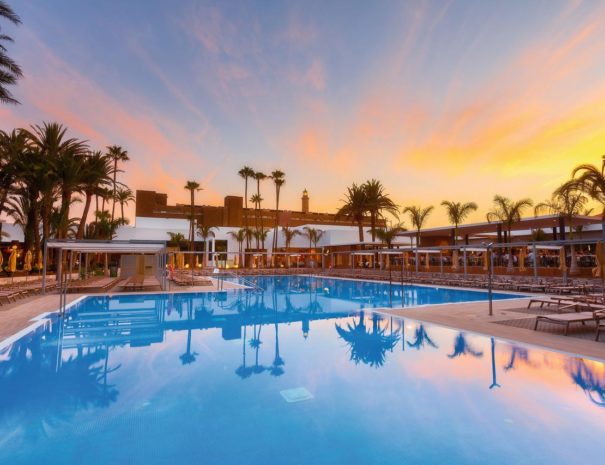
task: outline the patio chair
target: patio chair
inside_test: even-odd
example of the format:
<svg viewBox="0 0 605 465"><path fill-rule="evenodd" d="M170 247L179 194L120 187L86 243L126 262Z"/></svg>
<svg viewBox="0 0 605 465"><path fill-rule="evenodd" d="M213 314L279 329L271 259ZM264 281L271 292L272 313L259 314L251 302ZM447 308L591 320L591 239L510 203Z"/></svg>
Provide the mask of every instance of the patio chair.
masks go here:
<svg viewBox="0 0 605 465"><path fill-rule="evenodd" d="M535 321L534 330L537 330L539 322L546 322L565 326L564 335L568 335L569 328L572 323L580 323L585 326L587 322L597 321L597 332L596 337L598 340L599 334L599 329L601 325L599 322L601 318L605 318L605 309L599 309L599 310L548 315L541 315L537 316Z"/></svg>

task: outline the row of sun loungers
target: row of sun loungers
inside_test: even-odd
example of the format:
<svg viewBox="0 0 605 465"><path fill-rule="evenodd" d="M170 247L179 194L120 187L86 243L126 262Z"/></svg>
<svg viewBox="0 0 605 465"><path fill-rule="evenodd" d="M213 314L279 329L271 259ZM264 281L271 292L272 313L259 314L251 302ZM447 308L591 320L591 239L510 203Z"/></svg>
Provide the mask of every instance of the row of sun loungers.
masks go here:
<svg viewBox="0 0 605 465"><path fill-rule="evenodd" d="M205 276L197 275L196 274L192 275L189 273L175 273L172 277L172 282L177 285L182 286L212 286L214 285L213 281L209 278Z"/></svg>
<svg viewBox="0 0 605 465"><path fill-rule="evenodd" d="M19 299L38 294L42 291L42 280L36 280L34 281L25 281L0 287L0 305L7 303L11 303L15 302ZM46 286L47 290L54 289L57 283L53 280L48 280Z"/></svg>
<svg viewBox="0 0 605 465"><path fill-rule="evenodd" d="M93 293L106 292L117 284L120 280L119 278L103 277L96 278L92 278L87 280L80 280L74 281L68 284L68 292L73 293Z"/></svg>
<svg viewBox="0 0 605 465"><path fill-rule="evenodd" d="M582 279L564 281L560 279L522 277L514 278L498 276L493 276L492 283L492 288L498 290L566 295L594 293L596 291L602 291L602 284L594 280ZM483 275L465 275L452 274L444 275L436 273L406 273L403 277L404 282L410 284L423 284L445 286L488 288L488 278ZM330 276L357 279L365 279L401 281L402 277L400 272L390 272L386 270L333 270L320 273Z"/></svg>
<svg viewBox="0 0 605 465"><path fill-rule="evenodd" d="M150 291L157 290L161 287L159 282L156 277L148 276L135 276L128 279L121 287L121 291Z"/></svg>

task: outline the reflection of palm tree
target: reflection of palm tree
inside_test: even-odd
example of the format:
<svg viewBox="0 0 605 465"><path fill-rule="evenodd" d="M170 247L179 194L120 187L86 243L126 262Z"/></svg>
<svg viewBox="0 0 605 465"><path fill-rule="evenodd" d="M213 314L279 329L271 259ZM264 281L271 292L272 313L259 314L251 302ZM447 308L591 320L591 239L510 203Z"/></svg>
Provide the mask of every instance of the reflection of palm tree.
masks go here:
<svg viewBox="0 0 605 465"><path fill-rule="evenodd" d="M191 364L196 361L197 352L191 352L191 341L192 331L189 326L188 331L187 341L186 352L179 357L183 365ZM188 301L187 318L188 322L192 320L193 312L193 302L191 298Z"/></svg>
<svg viewBox="0 0 605 465"><path fill-rule="evenodd" d="M491 341L491 356L492 378L492 383L489 387L490 390L494 388L498 388L502 386L497 383L497 377L495 359L495 340L492 336Z"/></svg>
<svg viewBox="0 0 605 465"><path fill-rule="evenodd" d="M590 366L582 359L576 358L571 360L568 365L567 370L575 384L577 384L585 393L593 403L601 407L605 407L605 375L601 374L601 376L594 372Z"/></svg>
<svg viewBox="0 0 605 465"><path fill-rule="evenodd" d="M237 368L235 372L240 378L244 379L250 377L252 373L252 369L246 366L246 327L244 324L243 345L243 360L242 364Z"/></svg>
<svg viewBox="0 0 605 465"><path fill-rule="evenodd" d="M284 374L284 370L283 366L285 365L285 361L281 357L279 351L279 343L278 324L279 323L275 322L275 356L273 362L270 368L270 374L273 376L280 376Z"/></svg>
<svg viewBox="0 0 605 465"><path fill-rule="evenodd" d="M423 347L424 347L425 343L429 345L434 348L438 348L438 346L432 341L423 325L421 324L416 328L415 333L415 341L411 342L407 341L408 347L417 349L418 350Z"/></svg>
<svg viewBox="0 0 605 465"><path fill-rule="evenodd" d="M262 327L262 323L258 328L258 334L256 329L257 327L255 323L253 331L254 331L253 338L249 342L250 346L255 349L255 364L253 370L254 373L257 374L262 373L266 368L258 364L259 351L262 341L260 338Z"/></svg>
<svg viewBox="0 0 605 465"><path fill-rule="evenodd" d="M386 334L386 328L380 328L379 324L381 317L377 314L373 314L372 319L372 330L367 330L365 323L365 316L363 311L359 312L359 322L347 323L346 330L337 324L335 326L339 336L349 344L350 348L350 359L357 364L360 362L376 367L382 366L385 362L387 350L392 350L399 340L399 334Z"/></svg>
<svg viewBox="0 0 605 465"><path fill-rule="evenodd" d="M504 366L504 370L507 371L514 368L518 359L526 363L529 363L529 351L524 348L516 346L512 346L511 351L510 358L508 364Z"/></svg>
<svg viewBox="0 0 605 465"><path fill-rule="evenodd" d="M469 344L466 340L465 334L460 331L455 340L454 345L454 349L453 353L448 355L449 358L454 358L458 357L462 355L471 355L475 357L482 357L484 352L474 350Z"/></svg>

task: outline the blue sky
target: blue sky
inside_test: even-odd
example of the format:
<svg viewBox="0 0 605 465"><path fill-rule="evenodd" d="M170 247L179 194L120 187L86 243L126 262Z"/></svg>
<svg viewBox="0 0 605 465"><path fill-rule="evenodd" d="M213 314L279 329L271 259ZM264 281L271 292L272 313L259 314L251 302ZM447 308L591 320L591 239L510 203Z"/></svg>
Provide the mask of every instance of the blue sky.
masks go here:
<svg viewBox="0 0 605 465"><path fill-rule="evenodd" d="M284 207L298 209L301 190L309 188L314 209L334 211L347 185L373 177L381 179L398 204L436 204L444 199L479 202L481 208L474 219L482 219L494 193L544 200L579 161L597 163L605 145L605 40L605 4L591 1L493 1L324 2L62 1L25 0L11 3L24 22L20 29L8 28L16 41L9 51L25 69L26 78L14 91L22 106L0 109L3 128L55 120L65 123L74 135L88 139L94 148L116 143L129 150L132 160L125 176L131 187L168 191L171 201L186 201L185 180L197 179L205 188L200 200L211 204L242 190L236 171L245 164L266 172L279 168L287 173L283 197ZM272 187L266 183L264 197L268 206L273 204ZM444 222L443 213L435 213L432 224Z"/></svg>

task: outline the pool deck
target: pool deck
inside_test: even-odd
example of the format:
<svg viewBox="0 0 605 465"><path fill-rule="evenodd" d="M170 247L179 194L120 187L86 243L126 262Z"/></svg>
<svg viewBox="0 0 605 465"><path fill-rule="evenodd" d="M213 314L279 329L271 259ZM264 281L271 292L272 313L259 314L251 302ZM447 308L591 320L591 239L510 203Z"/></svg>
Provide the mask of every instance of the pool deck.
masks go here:
<svg viewBox="0 0 605 465"><path fill-rule="evenodd" d="M493 316L488 316L488 302L480 302L427 306L412 308L389 308L377 309L381 313L410 318L462 330L470 331L513 341L544 347L548 349L600 360L605 360L605 334L600 342L593 341L595 329L583 330L579 338L572 332L567 336L562 335L562 326L556 327L555 331L540 327L538 331L533 331L533 323L535 315L539 313L539 308L535 309L537 313L527 313L527 306L530 298L522 299L500 300L493 302Z"/></svg>

